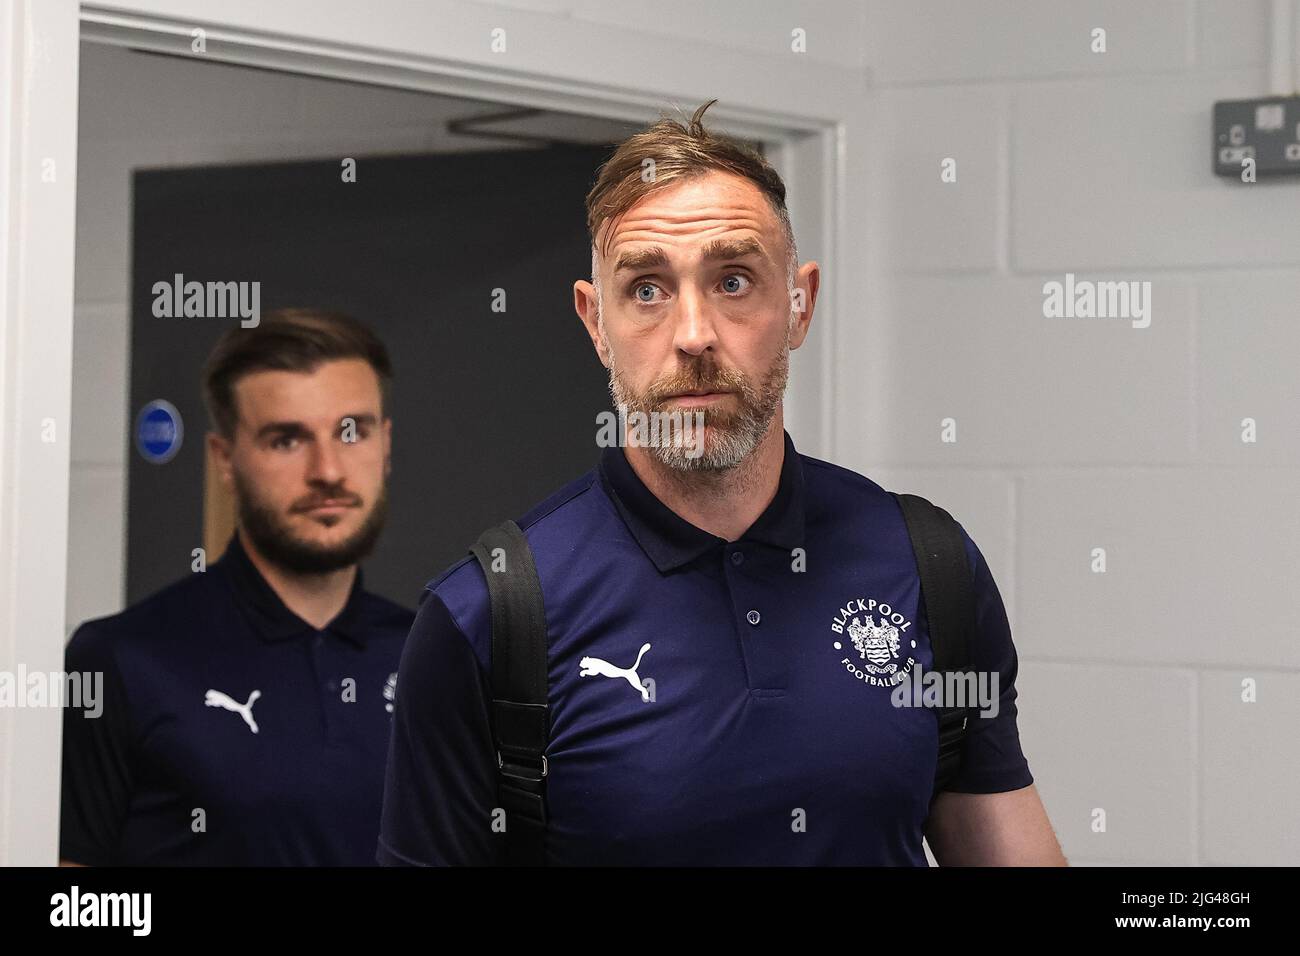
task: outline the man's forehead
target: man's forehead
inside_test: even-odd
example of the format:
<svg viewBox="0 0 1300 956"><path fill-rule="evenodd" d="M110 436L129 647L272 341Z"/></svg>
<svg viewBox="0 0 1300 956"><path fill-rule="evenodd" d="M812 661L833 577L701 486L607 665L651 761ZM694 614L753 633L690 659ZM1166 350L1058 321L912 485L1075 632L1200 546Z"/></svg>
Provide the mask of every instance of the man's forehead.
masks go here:
<svg viewBox="0 0 1300 956"><path fill-rule="evenodd" d="M266 369L251 371L234 382L234 395L241 419L253 426L264 420L330 421L346 407L342 414L351 414L371 406L377 411L381 397L378 376L366 361L360 359L327 361L309 370L290 370Z"/></svg>
<svg viewBox="0 0 1300 956"><path fill-rule="evenodd" d="M777 217L765 194L747 178L712 170L707 174L691 177L650 193L641 199L616 220L607 220L601 227L597 248L603 248L606 262L616 269L620 259L629 256L642 260L653 247L688 250L700 255L720 252L724 244L738 245L730 254L737 256L756 253L772 259L781 234ZM749 248L739 248L740 243L747 243Z"/></svg>

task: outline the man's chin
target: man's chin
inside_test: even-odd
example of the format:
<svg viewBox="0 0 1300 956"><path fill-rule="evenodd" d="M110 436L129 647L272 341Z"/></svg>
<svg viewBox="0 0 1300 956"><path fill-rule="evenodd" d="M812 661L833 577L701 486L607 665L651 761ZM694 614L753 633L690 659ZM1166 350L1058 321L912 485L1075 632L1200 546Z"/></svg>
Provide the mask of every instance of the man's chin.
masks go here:
<svg viewBox="0 0 1300 956"><path fill-rule="evenodd" d="M702 447L694 435L687 436L682 444L674 443L654 447L652 451L661 463L681 472L724 471L738 467L752 452L757 442L748 441L743 428L734 430L716 425L706 425L702 434Z"/></svg>
<svg viewBox="0 0 1300 956"><path fill-rule="evenodd" d="M331 525L325 525L312 520L304 527L296 528L285 536L287 542L294 551L315 553L323 557L352 550L364 528L364 522L342 522Z"/></svg>
<svg viewBox="0 0 1300 956"><path fill-rule="evenodd" d="M288 544L296 550L316 552L322 554L326 554L336 551L344 550L354 537L357 529L349 531L340 531L336 534L321 535L317 533L295 534L287 537ZM340 529L328 529L334 531Z"/></svg>
<svg viewBox="0 0 1300 956"><path fill-rule="evenodd" d="M245 515L243 523L245 531L264 558L286 571L299 574L324 574L348 568L369 555L378 539L383 522L382 514L341 518L329 527L321 521L303 514L295 514L277 523L268 523L263 515L250 522L251 515Z"/></svg>
<svg viewBox="0 0 1300 956"><path fill-rule="evenodd" d="M284 535L272 544L263 541L260 547L265 557L286 570L302 574L321 574L342 570L356 564L370 553L372 542L360 543L355 533L326 539L314 536L308 537L293 535Z"/></svg>

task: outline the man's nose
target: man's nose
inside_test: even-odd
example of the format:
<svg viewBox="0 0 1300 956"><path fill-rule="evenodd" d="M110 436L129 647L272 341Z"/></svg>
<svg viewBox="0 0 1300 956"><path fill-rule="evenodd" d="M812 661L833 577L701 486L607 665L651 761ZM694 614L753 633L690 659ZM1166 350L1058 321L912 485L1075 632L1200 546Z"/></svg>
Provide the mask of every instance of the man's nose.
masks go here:
<svg viewBox="0 0 1300 956"><path fill-rule="evenodd" d="M714 314L705 297L692 287L684 286L679 292L675 317L674 344L677 349L688 354L695 355L701 354L713 346L717 341Z"/></svg>
<svg viewBox="0 0 1300 956"><path fill-rule="evenodd" d="M310 458L308 480L332 484L340 482L344 476L341 464L340 450L336 435L327 435L312 443L313 452Z"/></svg>

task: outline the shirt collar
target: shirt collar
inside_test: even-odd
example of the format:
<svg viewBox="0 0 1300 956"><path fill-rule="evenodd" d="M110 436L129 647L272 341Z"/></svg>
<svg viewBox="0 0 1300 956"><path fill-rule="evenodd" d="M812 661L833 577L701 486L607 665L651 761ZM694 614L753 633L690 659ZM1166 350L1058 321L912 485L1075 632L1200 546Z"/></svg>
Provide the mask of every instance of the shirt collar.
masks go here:
<svg viewBox="0 0 1300 956"><path fill-rule="evenodd" d="M633 470L621 447L608 447L603 451L598 470L602 486L640 546L662 574L682 566L715 548L727 544L725 540L693 525L672 511L649 490ZM803 546L804 532L804 487L801 460L789 435L785 431L783 461L777 490L773 500L738 541L760 543L788 550Z"/></svg>
<svg viewBox="0 0 1300 956"><path fill-rule="evenodd" d="M259 636L268 641L279 641L317 633L317 629L290 610L254 565L236 532L231 538L223 555L215 565L226 572L235 592L239 606ZM344 609L321 631L333 632L359 645L363 644L366 630L363 625L361 612L362 572L359 566Z"/></svg>

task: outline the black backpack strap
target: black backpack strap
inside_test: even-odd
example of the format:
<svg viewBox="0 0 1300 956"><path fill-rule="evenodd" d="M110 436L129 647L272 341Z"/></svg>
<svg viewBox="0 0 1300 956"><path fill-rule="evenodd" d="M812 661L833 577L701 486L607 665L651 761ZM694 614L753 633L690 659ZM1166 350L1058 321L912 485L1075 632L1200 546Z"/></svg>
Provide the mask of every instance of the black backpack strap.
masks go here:
<svg viewBox="0 0 1300 956"><path fill-rule="evenodd" d="M492 723L499 771L498 795L506 815L506 862L512 865L543 865L546 822L545 784L548 768L545 755L549 734L547 626L541 588L531 550L521 529L511 520L484 532L470 550L482 567L487 582L491 611L491 636Z"/></svg>
<svg viewBox="0 0 1300 956"><path fill-rule="evenodd" d="M912 543L920 578L921 604L925 611L934 660L930 670L940 672L965 672L970 670L970 631L974 622L974 598L972 577L960 528L948 512L917 495L895 494L903 513ZM958 771L969 713L967 708L938 708L939 750L934 789L935 795L946 788Z"/></svg>

